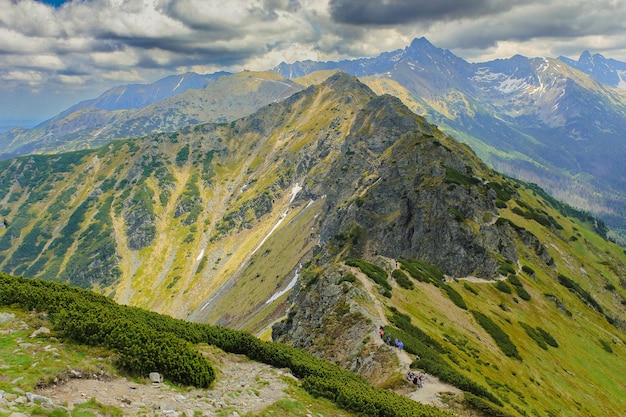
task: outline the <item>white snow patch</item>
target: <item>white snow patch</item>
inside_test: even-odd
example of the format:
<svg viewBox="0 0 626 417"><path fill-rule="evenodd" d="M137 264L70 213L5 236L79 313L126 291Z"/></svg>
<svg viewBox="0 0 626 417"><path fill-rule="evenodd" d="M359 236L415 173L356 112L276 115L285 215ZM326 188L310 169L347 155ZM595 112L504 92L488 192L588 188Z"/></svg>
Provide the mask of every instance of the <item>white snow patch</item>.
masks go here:
<svg viewBox="0 0 626 417"><path fill-rule="evenodd" d="M294 287L297 282L298 277L301 270L302 265L300 264L296 270L294 276L290 282L285 289L281 290L273 295L266 301L266 305L271 303L276 300L284 294L289 291Z"/></svg>
<svg viewBox="0 0 626 417"><path fill-rule="evenodd" d="M289 203L291 204L294 200L297 194L302 190L302 186L300 186L297 182L293 187L291 193L291 198Z"/></svg>
<svg viewBox="0 0 626 417"><path fill-rule="evenodd" d="M123 89L116 99L115 102L119 101L123 96L125 94L126 90L125 86Z"/></svg>
<svg viewBox="0 0 626 417"><path fill-rule="evenodd" d="M251 252L250 256L252 256L267 240L280 225L284 220L287 216L289 208L287 208L283 213L277 222L261 241L257 247ZM302 190L302 188L297 182L292 189L292 194L289 203L290 204L293 202L298 192Z"/></svg>
<svg viewBox="0 0 626 417"><path fill-rule="evenodd" d="M504 73L491 72L489 68L483 67L477 70L475 74L471 79L476 82L487 84L497 84L494 89L506 94L526 89L529 87L527 80L522 78L515 78Z"/></svg>
<svg viewBox="0 0 626 417"><path fill-rule="evenodd" d="M204 254L205 250L205 248L203 248L200 253L196 259L196 261L200 261L202 258Z"/></svg>
<svg viewBox="0 0 626 417"><path fill-rule="evenodd" d="M626 89L626 70L618 70L617 73L620 81L619 82L617 86L617 88L624 89Z"/></svg>
<svg viewBox="0 0 626 417"><path fill-rule="evenodd" d="M181 77L179 81L175 87L174 87L172 91L174 91L180 86L183 81L185 77L183 77L185 76Z"/></svg>

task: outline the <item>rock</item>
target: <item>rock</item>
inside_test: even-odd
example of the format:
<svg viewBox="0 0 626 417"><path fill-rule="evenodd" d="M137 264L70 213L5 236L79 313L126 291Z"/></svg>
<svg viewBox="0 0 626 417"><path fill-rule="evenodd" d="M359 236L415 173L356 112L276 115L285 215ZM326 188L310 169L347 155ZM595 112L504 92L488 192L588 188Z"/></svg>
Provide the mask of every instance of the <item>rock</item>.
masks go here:
<svg viewBox="0 0 626 417"><path fill-rule="evenodd" d="M13 412L13 413L8 416L10 417L28 417L28 415L20 412Z"/></svg>
<svg viewBox="0 0 626 417"><path fill-rule="evenodd" d="M163 378L161 374L157 372L151 372L149 375L149 377L152 383L159 383L163 382Z"/></svg>
<svg viewBox="0 0 626 417"><path fill-rule="evenodd" d="M47 328L42 326L33 332L30 336L30 338L34 338L40 335L41 334L50 334L50 329Z"/></svg>
<svg viewBox="0 0 626 417"><path fill-rule="evenodd" d="M36 394L29 392L26 393L26 398L27 398L29 402L35 403L46 404L51 404L52 400L51 399L41 395Z"/></svg>
<svg viewBox="0 0 626 417"><path fill-rule="evenodd" d="M3 396L6 401L13 402L17 397L17 395L16 394L8 393L4 393L4 395Z"/></svg>
<svg viewBox="0 0 626 417"><path fill-rule="evenodd" d="M25 396L17 396L19 397L15 398L14 403L19 404L25 404L29 401L28 400Z"/></svg>
<svg viewBox="0 0 626 417"><path fill-rule="evenodd" d="M0 324L6 323L15 319L15 315L11 313L0 312Z"/></svg>

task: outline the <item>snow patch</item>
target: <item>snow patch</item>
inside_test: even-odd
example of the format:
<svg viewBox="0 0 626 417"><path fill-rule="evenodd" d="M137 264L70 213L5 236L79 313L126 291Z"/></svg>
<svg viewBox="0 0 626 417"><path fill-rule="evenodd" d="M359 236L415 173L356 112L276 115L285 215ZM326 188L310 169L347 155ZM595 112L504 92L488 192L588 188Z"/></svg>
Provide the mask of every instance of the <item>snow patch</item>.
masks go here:
<svg viewBox="0 0 626 417"><path fill-rule="evenodd" d="M296 283L302 267L301 263L296 270L294 276L290 282L285 289L281 290L270 297L265 303L266 305L271 303L276 300L284 294L289 291L294 287Z"/></svg>
<svg viewBox="0 0 626 417"><path fill-rule="evenodd" d="M183 77L185 76L181 77L179 81L175 87L174 87L172 91L175 91L182 83L185 77Z"/></svg>
<svg viewBox="0 0 626 417"><path fill-rule="evenodd" d="M251 253L250 257L261 247L280 225L284 220L287 216L289 208L287 208L282 214L277 222L261 241L257 246ZM293 187L291 193L291 197L289 203L290 204L293 202L298 193L302 188L297 182Z"/></svg>
<svg viewBox="0 0 626 417"><path fill-rule="evenodd" d="M617 70L617 74L619 78L619 82L618 83L617 88L624 89L626 89L626 70Z"/></svg>
<svg viewBox="0 0 626 417"><path fill-rule="evenodd" d="M291 198L289 203L291 204L294 200L296 196L303 188L297 182L293 187L291 193Z"/></svg>
<svg viewBox="0 0 626 417"><path fill-rule="evenodd" d="M530 86L526 79L520 78L515 78L509 75L503 73L491 72L488 68L484 67L478 69L475 74L471 79L477 83L490 84L496 84L494 89L506 94L527 89Z"/></svg>

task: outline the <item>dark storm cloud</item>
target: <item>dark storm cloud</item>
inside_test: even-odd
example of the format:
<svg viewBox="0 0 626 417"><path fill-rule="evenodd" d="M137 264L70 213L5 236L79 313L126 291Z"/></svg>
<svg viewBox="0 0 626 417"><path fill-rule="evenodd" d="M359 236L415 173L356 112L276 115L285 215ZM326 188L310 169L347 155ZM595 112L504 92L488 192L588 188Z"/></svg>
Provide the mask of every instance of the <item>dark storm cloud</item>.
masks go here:
<svg viewBox="0 0 626 417"><path fill-rule="evenodd" d="M335 21L355 25L383 25L404 24L416 22L431 22L469 17L474 17L503 12L522 2L518 1L496 0L376 0L364 0L360 1L348 0L330 0L329 7L331 15Z"/></svg>
<svg viewBox="0 0 626 417"><path fill-rule="evenodd" d="M0 0L0 110L6 110L5 116L16 117L11 101L15 90L30 92L39 104L48 93L53 98L58 92L82 94L89 89L95 96L109 86L135 82L148 82L170 74L191 71L204 73L222 70L237 71L244 69L266 70L280 63L309 59L323 61L368 57L405 47L415 38L424 36L437 46L447 49L469 61L509 57L517 53L528 56L576 55L586 49L626 61L626 2L621 0L260 0L86 0L63 1L43 0Z"/></svg>

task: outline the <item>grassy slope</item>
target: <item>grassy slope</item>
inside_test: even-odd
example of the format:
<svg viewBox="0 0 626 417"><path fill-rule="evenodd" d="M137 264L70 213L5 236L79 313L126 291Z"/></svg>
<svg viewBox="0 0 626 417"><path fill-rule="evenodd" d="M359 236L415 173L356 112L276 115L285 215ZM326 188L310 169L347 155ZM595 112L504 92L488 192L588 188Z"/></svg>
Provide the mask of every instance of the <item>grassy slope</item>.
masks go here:
<svg viewBox="0 0 626 417"><path fill-rule="evenodd" d="M578 283L597 300L609 316L624 318L624 290L619 287L626 274L626 255L622 248L609 244L577 221L565 218L547 206L543 208L564 227L560 237L537 223L514 214L507 208L500 213L530 231L547 244L557 267L552 268L537 261L533 252L519 242L518 248L523 265L531 265L536 273L534 278L519 272L518 277L532 298L526 302L514 294L506 294L495 288L495 284L459 279L449 283L463 298L470 310L478 310L487 315L508 334L520 353L522 361L504 356L492 339L476 322L469 312L454 305L442 290L432 285L414 281L416 288L409 291L395 285L392 299L380 298L386 303L413 317L414 324L452 349L452 361L459 370L483 386L487 386L508 404L507 412L517 415L515 410L538 411L536 415L565 416L620 416L626 406L623 390L626 383L626 339L623 332L610 325L604 317L557 282L556 275L562 273ZM544 350L526 334L519 322L544 329L557 340L560 347ZM564 303L571 317L544 294L552 294ZM522 202L537 205L530 192L521 189ZM580 235L575 242L567 241L571 235ZM613 285L611 292L604 287Z"/></svg>

